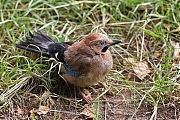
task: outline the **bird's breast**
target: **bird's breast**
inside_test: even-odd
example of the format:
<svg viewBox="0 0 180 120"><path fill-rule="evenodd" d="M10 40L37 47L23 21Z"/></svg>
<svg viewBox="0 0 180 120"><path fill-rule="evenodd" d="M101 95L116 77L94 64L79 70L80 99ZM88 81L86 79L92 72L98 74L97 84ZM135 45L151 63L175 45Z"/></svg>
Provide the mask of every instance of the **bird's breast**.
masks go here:
<svg viewBox="0 0 180 120"><path fill-rule="evenodd" d="M94 67L92 71L94 71L98 74L100 75L98 76L103 76L109 72L113 65L113 62L111 53L110 53L108 50L106 54L96 56L93 61L94 61L93 65Z"/></svg>
<svg viewBox="0 0 180 120"><path fill-rule="evenodd" d="M64 71L62 75L66 81L77 86L78 86L82 87L91 85L98 82L99 81L109 72L112 67L113 64L112 57L111 53L108 51L106 51L106 54L99 55L95 55L92 57L86 57L82 55L82 57L80 57L76 56L72 57L70 55L66 58L70 58L75 61L73 61L67 60L71 62L71 64L67 63L71 66L72 66L72 69L68 70L70 68L67 68L65 64L63 72ZM71 75L72 71L70 70L74 70L76 71L78 75L77 76ZM80 71L79 71L75 68L79 68Z"/></svg>

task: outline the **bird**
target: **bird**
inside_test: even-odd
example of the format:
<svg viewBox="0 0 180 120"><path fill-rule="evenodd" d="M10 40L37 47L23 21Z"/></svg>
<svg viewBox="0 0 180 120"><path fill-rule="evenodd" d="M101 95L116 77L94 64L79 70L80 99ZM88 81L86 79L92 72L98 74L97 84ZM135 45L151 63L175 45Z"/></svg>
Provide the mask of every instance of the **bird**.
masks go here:
<svg viewBox="0 0 180 120"><path fill-rule="evenodd" d="M71 84L72 84L79 87L85 87L90 86L98 82L112 69L113 65L113 59L110 51L109 48L114 45L120 43L120 40L113 40L111 39L105 34L98 32L91 33L86 36L79 41L69 42L56 42L44 32L37 30L33 35L30 31L29 33L29 37L25 37L25 41L21 41L21 42L16 44L16 47L32 52L40 54L46 57L53 58L57 61L62 63L61 69L61 73L60 73L64 80L65 80ZM89 102L88 99L87 102Z"/></svg>

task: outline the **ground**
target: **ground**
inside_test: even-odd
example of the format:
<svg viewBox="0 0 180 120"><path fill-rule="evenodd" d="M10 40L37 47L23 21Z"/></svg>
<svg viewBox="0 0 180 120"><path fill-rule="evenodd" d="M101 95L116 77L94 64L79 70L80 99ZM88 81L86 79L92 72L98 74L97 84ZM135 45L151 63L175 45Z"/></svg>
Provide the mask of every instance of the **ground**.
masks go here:
<svg viewBox="0 0 180 120"><path fill-rule="evenodd" d="M16 1L2 0L0 6L0 77L0 119L14 120L21 119L28 119L37 120L41 119L50 120L73 120L82 120L86 119L105 120L166 120L180 120L180 104L179 64L180 57L179 34L180 28L179 1L170 0L166 1L160 0L137 0L108 1L104 0L100 1L82 1L66 0L62 2L57 0L38 1L20 0ZM122 40L120 44L116 45L110 49L113 57L113 69L100 81L107 87L104 88L98 85L94 85L84 88L87 92L91 93L92 103L88 104L83 100L76 87L64 81L58 74L59 68L54 61L42 56L16 48L15 44L25 39L30 30L32 32L40 30L48 34L51 38L58 42L69 41L78 41L88 34L94 32L100 32L106 34L112 39L117 39Z"/></svg>

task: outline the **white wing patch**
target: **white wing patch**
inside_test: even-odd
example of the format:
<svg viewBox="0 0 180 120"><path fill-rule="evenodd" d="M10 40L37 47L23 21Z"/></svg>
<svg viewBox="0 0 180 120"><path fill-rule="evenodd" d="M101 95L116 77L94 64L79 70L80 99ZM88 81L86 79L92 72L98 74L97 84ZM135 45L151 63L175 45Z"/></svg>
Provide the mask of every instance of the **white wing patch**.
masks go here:
<svg viewBox="0 0 180 120"><path fill-rule="evenodd" d="M55 54L56 59L58 59L59 61L58 56L59 53L58 52L56 53Z"/></svg>

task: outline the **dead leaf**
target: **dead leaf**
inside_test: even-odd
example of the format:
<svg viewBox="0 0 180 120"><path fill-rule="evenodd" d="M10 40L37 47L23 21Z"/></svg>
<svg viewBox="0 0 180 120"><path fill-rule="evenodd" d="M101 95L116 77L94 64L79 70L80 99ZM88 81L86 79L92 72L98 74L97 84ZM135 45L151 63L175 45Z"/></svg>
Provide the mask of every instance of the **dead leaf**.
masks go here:
<svg viewBox="0 0 180 120"><path fill-rule="evenodd" d="M178 42L176 42L175 46L174 55L173 53L173 58L178 59L180 58L180 53L179 55L180 51L180 47Z"/></svg>
<svg viewBox="0 0 180 120"><path fill-rule="evenodd" d="M40 106L39 109L35 110L32 110L33 113L37 113L39 115L43 114L47 114L50 110L50 108L46 106Z"/></svg>
<svg viewBox="0 0 180 120"><path fill-rule="evenodd" d="M135 59L134 58L131 58L131 57L125 58L126 61L123 61L123 65L127 65L127 62L128 62L132 64L136 63ZM126 61L127 61L127 62Z"/></svg>
<svg viewBox="0 0 180 120"><path fill-rule="evenodd" d="M132 64L136 63L135 59L133 58L129 58L131 57L127 58L127 61L131 63Z"/></svg>
<svg viewBox="0 0 180 120"><path fill-rule="evenodd" d="M176 43L175 41L170 41L171 44L175 49Z"/></svg>
<svg viewBox="0 0 180 120"><path fill-rule="evenodd" d="M145 61L141 61L143 62L134 63L133 65L133 69L135 73L136 73L138 78L142 79L148 75L149 72L150 74L150 70L147 62Z"/></svg>
<svg viewBox="0 0 180 120"><path fill-rule="evenodd" d="M173 64L172 65L173 67L180 68L180 61L179 60L175 60Z"/></svg>
<svg viewBox="0 0 180 120"><path fill-rule="evenodd" d="M174 48L173 58L175 59L173 64L172 65L172 66L177 67L179 67L180 65L180 47L179 42L171 41L171 44Z"/></svg>
<svg viewBox="0 0 180 120"><path fill-rule="evenodd" d="M28 110L24 110L24 114L30 114L32 113Z"/></svg>
<svg viewBox="0 0 180 120"><path fill-rule="evenodd" d="M134 76L132 72L129 72L127 76L127 78L129 81L132 77L133 79L133 75Z"/></svg>
<svg viewBox="0 0 180 120"><path fill-rule="evenodd" d="M24 113L24 112L18 105L16 108L16 114L19 115L23 115Z"/></svg>
<svg viewBox="0 0 180 120"><path fill-rule="evenodd" d="M179 42L174 42L176 43L171 45L174 47L174 51L173 58L176 59L180 59L180 47ZM173 43L173 42L172 41L172 43Z"/></svg>
<svg viewBox="0 0 180 120"><path fill-rule="evenodd" d="M125 58L127 62L131 63L133 66L132 66L134 71L136 74L138 78L142 79L148 75L149 72L150 74L150 70L147 62L135 62L137 61L133 58L129 57L130 58ZM130 79L132 75L130 72L128 75L129 80ZM124 65L126 65L128 64L124 62Z"/></svg>
<svg viewBox="0 0 180 120"><path fill-rule="evenodd" d="M163 24L163 25L168 31L173 32L179 32L180 30L180 25L175 29L174 30L170 30L170 26L167 24Z"/></svg>
<svg viewBox="0 0 180 120"><path fill-rule="evenodd" d="M180 30L180 25L179 27L173 30L170 31L172 32L179 32Z"/></svg>
<svg viewBox="0 0 180 120"><path fill-rule="evenodd" d="M170 31L170 26L167 24L163 24L164 27L169 31Z"/></svg>
<svg viewBox="0 0 180 120"><path fill-rule="evenodd" d="M86 105L88 106L84 108L84 110L79 114L87 116L87 119L93 119L95 117L94 112L93 105L92 104L90 105Z"/></svg>

